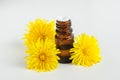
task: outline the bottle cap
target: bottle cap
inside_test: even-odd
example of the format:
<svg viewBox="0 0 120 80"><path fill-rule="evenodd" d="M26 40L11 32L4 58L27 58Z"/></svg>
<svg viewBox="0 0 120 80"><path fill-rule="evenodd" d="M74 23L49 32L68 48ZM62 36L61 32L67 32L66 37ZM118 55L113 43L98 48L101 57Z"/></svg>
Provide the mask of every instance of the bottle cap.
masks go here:
<svg viewBox="0 0 120 80"><path fill-rule="evenodd" d="M64 22L70 20L68 17L59 17L58 16L57 21Z"/></svg>

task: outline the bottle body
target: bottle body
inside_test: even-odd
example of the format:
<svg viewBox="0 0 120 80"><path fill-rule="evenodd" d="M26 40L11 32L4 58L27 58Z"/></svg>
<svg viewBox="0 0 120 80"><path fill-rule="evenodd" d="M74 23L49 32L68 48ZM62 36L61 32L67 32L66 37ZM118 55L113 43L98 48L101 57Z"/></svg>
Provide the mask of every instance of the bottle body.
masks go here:
<svg viewBox="0 0 120 80"><path fill-rule="evenodd" d="M70 53L71 55L70 49L73 48L74 36L72 33L71 22L70 18L69 20L63 21L56 20L56 33L57 33L55 37L56 41L55 39L56 43L56 46L59 50L60 48L60 54L57 55L61 58L60 59L59 62L62 63L70 63L71 61L70 59L69 61Z"/></svg>

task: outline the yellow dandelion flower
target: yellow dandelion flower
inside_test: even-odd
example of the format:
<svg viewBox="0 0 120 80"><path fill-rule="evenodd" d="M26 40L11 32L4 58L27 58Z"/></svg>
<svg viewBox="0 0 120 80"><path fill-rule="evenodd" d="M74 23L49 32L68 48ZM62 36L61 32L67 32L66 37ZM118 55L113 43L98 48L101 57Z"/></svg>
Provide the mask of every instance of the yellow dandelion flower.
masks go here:
<svg viewBox="0 0 120 80"><path fill-rule="evenodd" d="M26 34L24 34L24 38L25 42L26 45L32 42L38 41L36 40L39 39L39 38L44 40L44 39L48 38L54 41L55 39L54 40L55 36L55 32L56 34L55 29L55 21L50 21L43 19L39 18L41 19L37 19L33 22L30 22L28 25L28 29Z"/></svg>
<svg viewBox="0 0 120 80"><path fill-rule="evenodd" d="M95 37L93 36L89 36L86 34L81 34L83 35L79 35L75 38L75 42L73 44L74 48L73 48L69 51L72 52L71 58L69 59L72 59L72 63L76 65L88 66L92 66L93 64L98 63L101 59L100 53L100 49L98 45L98 43Z"/></svg>
<svg viewBox="0 0 120 80"><path fill-rule="evenodd" d="M28 50L26 51L28 55L26 58L26 62L28 69L36 70L36 71L40 72L44 72L53 70L57 68L58 64L59 57L55 54L58 54L59 52L58 48L57 50L54 42L53 44L53 41L50 41L52 40L46 38L45 40L41 40L39 39L35 42L34 42L30 45L28 46Z"/></svg>

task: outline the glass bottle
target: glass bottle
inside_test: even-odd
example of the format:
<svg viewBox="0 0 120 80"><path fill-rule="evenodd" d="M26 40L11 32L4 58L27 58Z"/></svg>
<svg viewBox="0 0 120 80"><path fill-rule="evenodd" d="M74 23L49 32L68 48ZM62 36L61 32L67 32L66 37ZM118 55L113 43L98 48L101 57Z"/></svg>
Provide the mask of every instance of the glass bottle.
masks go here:
<svg viewBox="0 0 120 80"><path fill-rule="evenodd" d="M67 18L63 18L61 19L57 19L56 22L56 33L57 33L55 37L56 41L56 46L59 50L60 48L60 54L57 55L61 58L60 59L59 62L62 63L69 63L72 61L70 60L69 60L71 52L70 51L71 48L73 48L74 36L72 33L71 22L71 20Z"/></svg>

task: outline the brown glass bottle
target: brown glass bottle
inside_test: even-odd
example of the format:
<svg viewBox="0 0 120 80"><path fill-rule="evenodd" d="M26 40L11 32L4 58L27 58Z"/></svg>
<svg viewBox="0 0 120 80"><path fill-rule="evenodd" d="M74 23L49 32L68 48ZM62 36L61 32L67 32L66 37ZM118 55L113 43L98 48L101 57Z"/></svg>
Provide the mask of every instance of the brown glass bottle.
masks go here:
<svg viewBox="0 0 120 80"><path fill-rule="evenodd" d="M71 61L70 59L69 61L70 53L71 55L70 50L72 47L73 49L74 35L72 34L71 21L70 19L65 19L67 20L56 20L56 33L57 33L55 37L56 39L56 45L59 50L60 48L60 52L62 53L58 54L58 55L60 58L59 62L62 63L70 63Z"/></svg>

